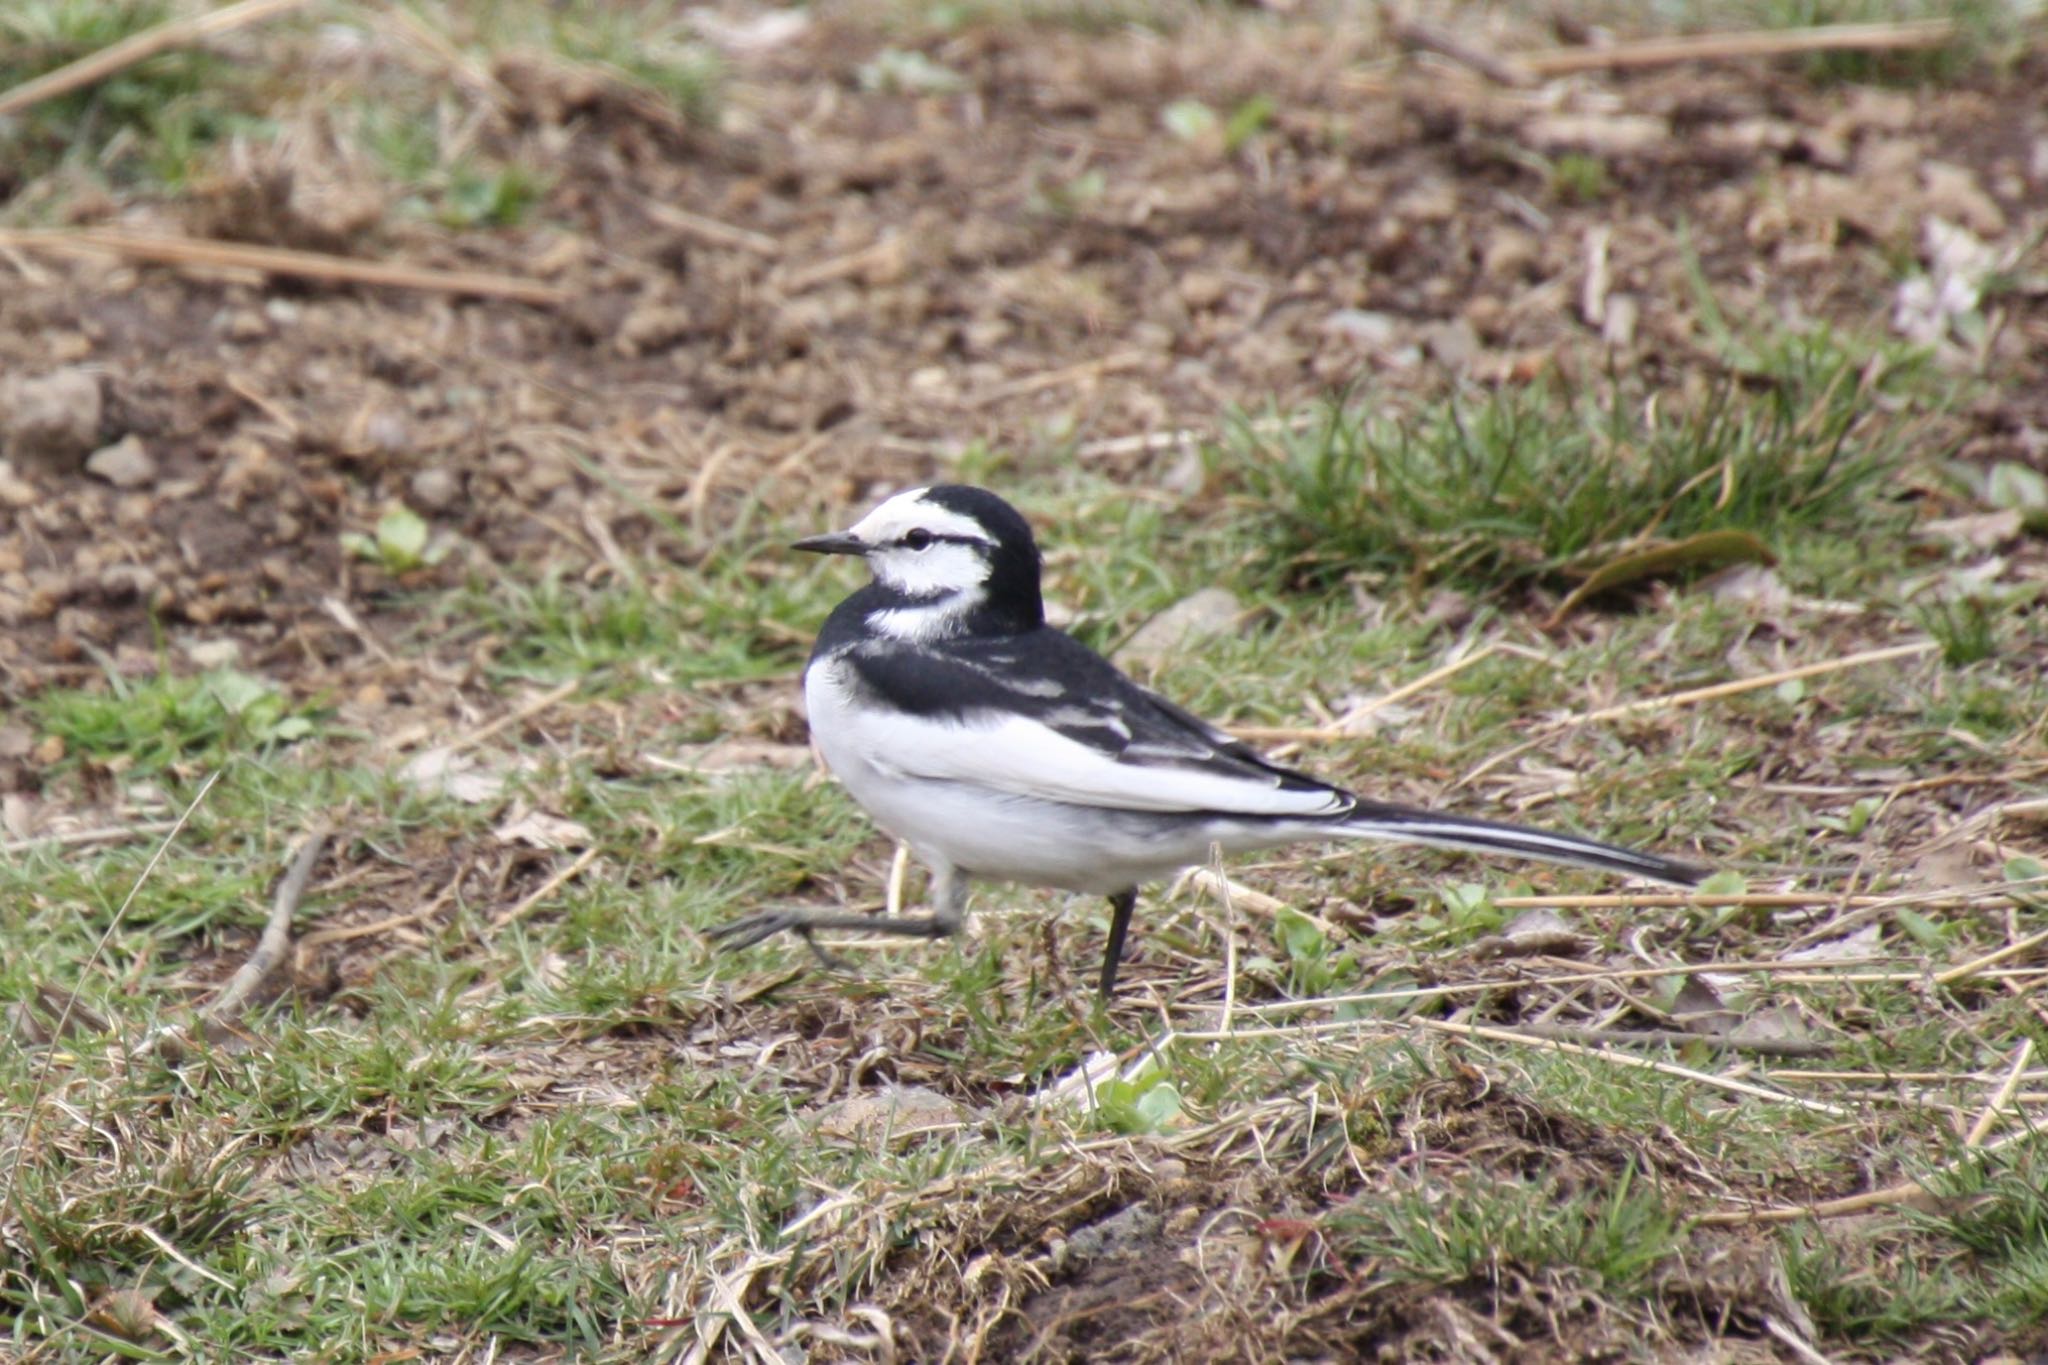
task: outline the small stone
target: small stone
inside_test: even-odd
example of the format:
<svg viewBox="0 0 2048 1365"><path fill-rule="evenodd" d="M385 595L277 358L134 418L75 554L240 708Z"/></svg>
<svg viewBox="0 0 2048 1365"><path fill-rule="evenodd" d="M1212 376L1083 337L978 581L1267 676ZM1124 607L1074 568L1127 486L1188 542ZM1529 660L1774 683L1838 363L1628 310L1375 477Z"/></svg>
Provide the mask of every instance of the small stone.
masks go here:
<svg viewBox="0 0 2048 1365"><path fill-rule="evenodd" d="M1221 275L1209 272L1194 271L1179 279L1177 289L1181 299L1189 308L1200 311L1214 308L1227 296L1230 282Z"/></svg>
<svg viewBox="0 0 2048 1365"><path fill-rule="evenodd" d="M1924 187L1927 207L1935 215L1960 222L1981 237L1998 237L2007 230L2007 216L1997 202L1981 188L1973 171L1965 166L1930 160L1922 163L1919 168Z"/></svg>
<svg viewBox="0 0 2048 1365"><path fill-rule="evenodd" d="M461 479L445 466L435 465L417 471L409 482L409 502L427 512L445 512L454 506L462 495Z"/></svg>
<svg viewBox="0 0 2048 1365"><path fill-rule="evenodd" d="M1481 346L1478 334L1470 323L1461 317L1428 325L1422 331L1422 343L1427 353L1448 372L1462 374L1468 371Z"/></svg>
<svg viewBox="0 0 2048 1365"><path fill-rule="evenodd" d="M1494 230L1489 236L1481 258L1482 271L1490 278L1499 281L1519 281L1531 274L1539 259L1539 242L1532 233L1513 227L1502 227Z"/></svg>
<svg viewBox="0 0 2048 1365"><path fill-rule="evenodd" d="M136 488L147 484L155 478L158 469L139 437L131 434L118 442L93 452L86 461L86 469L92 475L121 488Z"/></svg>
<svg viewBox="0 0 2048 1365"><path fill-rule="evenodd" d="M1245 617L1245 606L1227 589L1211 586L1199 590L1162 611L1143 624L1118 652L1124 662L1145 665L1156 663L1182 650L1199 646L1204 640L1236 629Z"/></svg>
<svg viewBox="0 0 2048 1365"><path fill-rule="evenodd" d="M25 508L35 503L40 495L35 487L18 476L10 462L0 460L0 505L16 509Z"/></svg>
<svg viewBox="0 0 2048 1365"><path fill-rule="evenodd" d="M665 350L688 338L692 334L694 319L689 307L679 304L669 304L650 301L634 309L620 325L613 344L620 354L631 357Z"/></svg>
<svg viewBox="0 0 2048 1365"><path fill-rule="evenodd" d="M195 667L205 670L213 670L229 668L239 662L242 651L240 642L232 638L217 638L186 641L182 642L183 651Z"/></svg>
<svg viewBox="0 0 2048 1365"><path fill-rule="evenodd" d="M102 645L111 642L113 628L106 619L97 613L75 606L65 606L58 611L54 625L60 636Z"/></svg>
<svg viewBox="0 0 2048 1365"><path fill-rule="evenodd" d="M107 566L99 572L98 580L101 591L116 600L135 598L145 599L161 585L158 575L147 566L131 562L120 562Z"/></svg>
<svg viewBox="0 0 2048 1365"><path fill-rule="evenodd" d="M1669 122L1660 117L1626 114L1613 115L1558 113L1534 118L1523 128L1523 135L1527 140L1550 150L1580 150L1598 155L1623 156L1642 153L1670 142Z"/></svg>
<svg viewBox="0 0 2048 1365"><path fill-rule="evenodd" d="M40 458L55 462L70 461L92 449L97 440L103 413L103 399L98 379L83 369L69 367L38 378L0 383L0 431L7 453L15 459Z"/></svg>
<svg viewBox="0 0 2048 1365"><path fill-rule="evenodd" d="M1358 342L1369 347L1382 347L1393 343L1400 328L1400 320L1387 313L1356 309L1340 309L1332 312L1324 319L1323 329Z"/></svg>
<svg viewBox="0 0 2048 1365"><path fill-rule="evenodd" d="M237 341L252 341L265 338L271 333L271 325L264 314L253 309L238 309L226 316L220 327L229 339Z"/></svg>

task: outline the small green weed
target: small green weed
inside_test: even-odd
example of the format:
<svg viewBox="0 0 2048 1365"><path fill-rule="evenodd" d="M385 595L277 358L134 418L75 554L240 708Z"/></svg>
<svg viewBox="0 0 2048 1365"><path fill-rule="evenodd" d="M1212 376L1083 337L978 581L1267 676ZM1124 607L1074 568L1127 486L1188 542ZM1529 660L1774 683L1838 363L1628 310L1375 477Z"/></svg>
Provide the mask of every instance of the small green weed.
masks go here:
<svg viewBox="0 0 2048 1365"><path fill-rule="evenodd" d="M379 565L394 576L439 563L451 548L447 542L432 539L428 522L402 504L395 504L380 517L372 534L344 531L340 537L342 548L356 557Z"/></svg>
<svg viewBox="0 0 2048 1365"><path fill-rule="evenodd" d="M217 759L227 754L305 738L315 730L317 711L294 704L270 682L233 670L219 670L192 678L164 674L136 683L111 672L105 691L64 690L44 694L30 703L30 712L42 732L62 739L69 755L103 760L121 759L137 771L151 771L186 757L203 756Z"/></svg>
<svg viewBox="0 0 2048 1365"><path fill-rule="evenodd" d="M1613 184L1605 163L1597 157L1581 153L1566 153L1558 158L1551 168L1551 191L1560 199L1571 204L1591 204L1606 198L1613 192Z"/></svg>

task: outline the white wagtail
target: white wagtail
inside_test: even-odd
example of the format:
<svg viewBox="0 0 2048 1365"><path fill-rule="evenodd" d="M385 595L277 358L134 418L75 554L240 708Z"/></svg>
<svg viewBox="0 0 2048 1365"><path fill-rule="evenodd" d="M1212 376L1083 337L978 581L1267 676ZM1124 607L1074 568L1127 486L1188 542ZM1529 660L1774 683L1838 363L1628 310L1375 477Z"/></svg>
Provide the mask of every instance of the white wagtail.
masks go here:
<svg viewBox="0 0 2048 1365"><path fill-rule="evenodd" d="M1130 679L1104 658L1045 621L1040 556L1027 521L1003 499L978 487L939 484L890 497L847 531L800 539L794 549L864 557L873 578L831 612L805 668L804 685L811 734L832 771L879 825L906 842L931 871L932 914L914 918L782 909L752 913L712 931L729 948L747 947L781 931L850 930L935 938L959 932L969 878L1014 882L1107 895L1113 910L1099 990L1112 993L1138 886L1204 860L1213 844L1232 853L1310 839L1361 837L1576 864L1678 884L1694 884L1705 871L1680 862L1579 837L1368 800L1278 764Z"/></svg>

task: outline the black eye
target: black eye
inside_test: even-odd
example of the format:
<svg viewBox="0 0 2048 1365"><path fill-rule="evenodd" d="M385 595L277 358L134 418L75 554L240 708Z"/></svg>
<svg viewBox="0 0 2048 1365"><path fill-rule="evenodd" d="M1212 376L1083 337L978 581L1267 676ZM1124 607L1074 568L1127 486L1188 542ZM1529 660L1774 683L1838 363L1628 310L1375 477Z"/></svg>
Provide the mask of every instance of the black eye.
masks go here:
<svg viewBox="0 0 2048 1365"><path fill-rule="evenodd" d="M900 542L904 547L914 550L922 550L927 548L935 542L935 538L930 532L920 528L915 528L906 532L901 538Z"/></svg>

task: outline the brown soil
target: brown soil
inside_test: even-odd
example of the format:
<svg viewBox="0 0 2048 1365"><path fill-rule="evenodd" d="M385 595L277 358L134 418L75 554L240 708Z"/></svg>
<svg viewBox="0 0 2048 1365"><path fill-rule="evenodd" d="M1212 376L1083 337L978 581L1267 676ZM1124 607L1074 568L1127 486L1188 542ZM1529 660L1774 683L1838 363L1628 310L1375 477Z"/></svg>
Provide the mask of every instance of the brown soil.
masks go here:
<svg viewBox="0 0 2048 1365"><path fill-rule="evenodd" d="M967 99L859 93L854 72L885 43L874 30L831 22L738 70L726 132L678 132L527 66L500 72L518 99L486 133L554 178L532 229L454 237L388 218L349 242L360 255L533 274L569 289L566 307L198 277L114 262L13 257L0 303L0 373L34 378L61 362L90 370L106 395L95 442L138 436L158 467L143 487L116 490L69 462L18 459L0 542L0 676L14 695L98 676L103 652L125 670L153 670L158 641L239 640L245 665L305 687L363 660L365 645L319 606L333 597L371 624L398 609L383 574L341 554L336 537L402 499L475 546L469 567L487 574L640 549L652 531L622 489L678 512L709 538L723 499L757 489L777 503L858 500L870 485L929 472L974 439L1043 464L1077 441L1113 468L1159 462L1115 439L1212 424L1233 405L1311 395L1366 374L1395 389L1457 373L1502 380L1606 363L1580 310L1590 241L1608 232L1609 287L1640 315L1614 361L1654 373L1713 366L1683 271L1682 228L1729 317L1761 312L1881 323L1893 276L1933 214L2010 245L2041 188L2036 128L2001 113L2001 90L1818 89L1772 68L1686 69L1601 82L1596 113L1560 113L1445 70L1359 66L1365 38L1285 25L1248 44L1240 27L1192 22L1172 39L1040 29L974 30L932 49L973 91ZM2011 394L1979 415L1979 453L2039 459L2048 326L2038 299L2016 298L1995 347ZM126 208L128 221L303 241L290 215L251 213L304 165L225 175L193 199ZM1191 87L1222 111L1256 95L1273 101L1269 128L1234 153L1161 134L1161 110ZM1603 162L1609 191L1575 204L1529 163L1577 150ZM753 235L726 247L667 211L673 206Z"/></svg>

